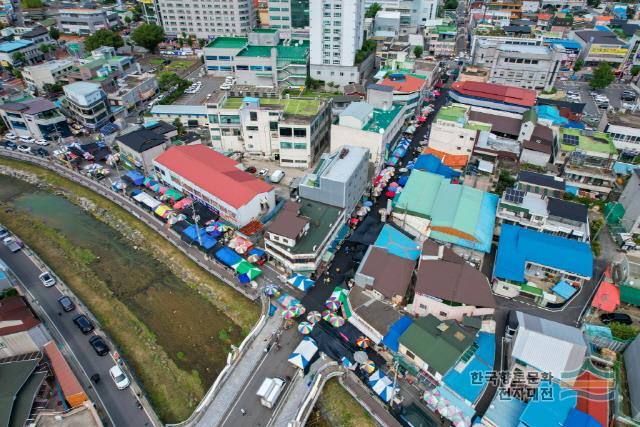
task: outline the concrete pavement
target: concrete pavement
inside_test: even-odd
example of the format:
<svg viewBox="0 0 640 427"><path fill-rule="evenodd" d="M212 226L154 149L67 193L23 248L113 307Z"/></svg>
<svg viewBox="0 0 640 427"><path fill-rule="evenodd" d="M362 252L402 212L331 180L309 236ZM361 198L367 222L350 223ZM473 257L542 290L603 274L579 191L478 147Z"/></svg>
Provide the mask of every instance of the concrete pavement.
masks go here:
<svg viewBox="0 0 640 427"><path fill-rule="evenodd" d="M39 261L27 256L28 247L15 254L0 245L0 257L9 267L18 280L21 288L40 319L50 331L82 385L96 405L103 422L108 426L145 426L160 425L148 402L143 397L144 409L138 408L138 398L135 393L142 393L140 388L135 384L124 390L118 390L113 383L108 372L116 363L112 355L116 349L107 336L111 351L109 355L102 357L98 356L89 343L89 338L96 334L105 337L105 333L99 330L99 324L77 298L58 279L58 284L50 288L43 287L38 277L46 267ZM72 318L83 312L92 318L97 330L89 335L83 335L72 321ZM63 295L68 295L75 301L77 309L67 313L62 312L56 299ZM97 384L92 384L89 377L97 373L103 379ZM128 372L131 379L136 379Z"/></svg>

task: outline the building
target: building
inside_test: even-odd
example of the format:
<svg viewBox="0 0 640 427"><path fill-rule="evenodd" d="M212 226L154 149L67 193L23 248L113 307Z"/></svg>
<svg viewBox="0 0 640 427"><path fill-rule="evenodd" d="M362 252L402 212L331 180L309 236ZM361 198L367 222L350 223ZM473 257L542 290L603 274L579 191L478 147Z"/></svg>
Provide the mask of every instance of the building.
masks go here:
<svg viewBox="0 0 640 427"><path fill-rule="evenodd" d="M160 120L170 123L172 123L176 120L180 120L183 125L192 128L205 127L209 126L209 123L206 105L154 105L149 112L150 116L145 117L145 122L154 122Z"/></svg>
<svg viewBox="0 0 640 427"><path fill-rule="evenodd" d="M463 82L454 82L448 92L448 96L457 102L464 104L495 109L498 110L519 113L523 113L533 107L536 103L536 91L518 87L488 83L469 81Z"/></svg>
<svg viewBox="0 0 640 427"><path fill-rule="evenodd" d="M87 82L75 82L63 87L65 98L62 103L75 120L87 128L95 130L98 129L111 120L112 116L111 108L108 101L106 93L102 90L99 84Z"/></svg>
<svg viewBox="0 0 640 427"><path fill-rule="evenodd" d="M616 148L610 135L603 132L564 128L560 128L560 154L556 160L556 164L563 165L562 177L566 179L566 184L578 188L578 195L588 197L603 199L610 193L615 184L616 176L613 170L613 166L618 157Z"/></svg>
<svg viewBox="0 0 640 427"><path fill-rule="evenodd" d="M471 63L475 66L491 69L497 48L502 45L517 46L541 46L543 43L541 39L537 37L533 38L488 35L480 33L477 33L472 36L471 51ZM484 19L481 14L480 18Z"/></svg>
<svg viewBox="0 0 640 427"><path fill-rule="evenodd" d="M31 136L36 139L44 139L57 141L60 138L65 138L71 136L71 131L68 124L67 119L51 101L43 98L33 98L18 102L8 102L0 105L0 115L8 129L15 134L19 136Z"/></svg>
<svg viewBox="0 0 640 427"><path fill-rule="evenodd" d="M203 145L175 146L170 148L153 160L154 168L158 179L199 201L219 214L221 218L240 228L273 210L275 206L275 191L274 187L243 171L241 164Z"/></svg>
<svg viewBox="0 0 640 427"><path fill-rule="evenodd" d="M631 413L631 418L636 422L640 422L640 372L637 371L640 366L640 338L636 337L626 349L623 354L624 365L626 372L628 388Z"/></svg>
<svg viewBox="0 0 640 427"><path fill-rule="evenodd" d="M368 248L355 274L354 279L355 285L370 291L377 298L389 301L395 305L399 305L404 302L410 285L412 280L413 271L415 267L415 260L404 258L389 252L384 248L371 245Z"/></svg>
<svg viewBox="0 0 640 427"><path fill-rule="evenodd" d="M140 75L133 74L125 76L116 80L117 90L108 94L108 98L111 105L124 107L128 112L140 106L145 102L155 96L159 91L158 83L155 76L148 73Z"/></svg>
<svg viewBox="0 0 640 427"><path fill-rule="evenodd" d="M453 25L435 25L437 26L428 27L425 31L426 51L425 55L440 57L451 57L454 55L455 51L457 35L457 27Z"/></svg>
<svg viewBox="0 0 640 427"><path fill-rule="evenodd" d="M331 103L317 99L297 98L281 99L244 97L246 98L222 97L216 101L207 102L208 123L214 148L223 151L239 151L251 155L278 160L282 166L290 167L309 168L326 148L328 144L331 114Z"/></svg>
<svg viewBox="0 0 640 427"><path fill-rule="evenodd" d="M371 94L372 90L381 90L380 86L393 88L393 102L397 104L406 105L405 116L410 116L419 113L425 99L429 92L430 87L427 84L427 80L422 76L413 74L395 73L385 78L373 87L370 84L367 91L367 99L370 103Z"/></svg>
<svg viewBox="0 0 640 427"><path fill-rule="evenodd" d="M488 279L485 275L458 255L452 249L429 240L425 240L417 269L413 301L407 310L417 316L432 315L442 320L447 320L451 319L462 322L464 317L489 316L493 314L496 304Z"/></svg>
<svg viewBox="0 0 640 427"><path fill-rule="evenodd" d="M395 12L400 12L400 25L407 26L427 26L436 20L437 6L437 1L429 0L382 0L378 1L370 0L365 0L365 10L369 8L372 4L376 3L382 6L382 11Z"/></svg>
<svg viewBox="0 0 640 427"><path fill-rule="evenodd" d="M247 35L256 25L256 12L253 0L232 0L224 4L206 3L202 4L196 1L188 1L184 3L177 3L167 0L157 0L157 9L160 13L163 27L168 36L178 37L184 34L206 39L218 35Z"/></svg>
<svg viewBox="0 0 640 427"><path fill-rule="evenodd" d="M373 32L373 37L390 37L394 38L398 36L400 32L401 18L400 12L396 11L387 11L381 10L376 13L374 21Z"/></svg>
<svg viewBox="0 0 640 427"><path fill-rule="evenodd" d="M605 119L606 121L605 132L609 134L612 139L615 146L621 153L634 156L640 154L640 114L635 113L628 113L612 115L607 115Z"/></svg>
<svg viewBox="0 0 640 427"><path fill-rule="evenodd" d="M309 0L268 0L268 19L270 28L282 30L290 32L297 29L308 29L310 20L309 15L310 4Z"/></svg>
<svg viewBox="0 0 640 427"><path fill-rule="evenodd" d="M375 108L366 102L353 102L339 115L338 124L331 124L331 152L335 152L346 142L353 146L367 148L370 153L370 161L379 169L387 154L401 135L404 122L404 106L390 104L388 109Z"/></svg>
<svg viewBox="0 0 640 427"><path fill-rule="evenodd" d="M267 227L265 235L265 250L274 260L277 267L288 273L294 272L315 274L336 235L343 226L346 219L344 210L317 202L301 198L299 201L287 201L282 209Z"/></svg>
<svg viewBox="0 0 640 427"><path fill-rule="evenodd" d="M494 291L498 292L500 288L518 291L542 304L562 304L580 289L584 282L590 279L593 273L593 255L588 243L527 229L517 225L503 224L500 231L500 236L493 276L496 281Z"/></svg>
<svg viewBox="0 0 640 427"><path fill-rule="evenodd" d="M236 79L236 84L243 85L274 87L303 87L305 83L309 53L309 43L305 40L280 39L280 31L273 29L255 29L246 37L218 37L206 46L204 50L205 66L208 74L215 76L226 76L233 75Z"/></svg>
<svg viewBox="0 0 640 427"><path fill-rule="evenodd" d="M521 170L518 174L517 180L515 186L516 189L524 192L529 192L537 194L541 196L547 196L557 198L562 198L566 191L566 184L563 178L558 177L554 175L549 175L525 170Z"/></svg>
<svg viewBox="0 0 640 427"><path fill-rule="evenodd" d="M356 63L356 53L362 48L364 40L364 20L365 10L363 0L310 0L310 16L314 17L310 22L310 76L314 79L337 84L341 87L353 83L362 83L363 62L372 62L373 58L367 57L361 64Z"/></svg>
<svg viewBox="0 0 640 427"><path fill-rule="evenodd" d="M118 14L105 9L71 8L62 8L58 10L56 17L57 23L57 28L64 33L72 33L82 35L87 35L92 34L101 29L108 29L121 25L120 19Z"/></svg>
<svg viewBox="0 0 640 427"><path fill-rule="evenodd" d="M142 0L138 3L142 6L142 17L146 23L150 23L162 26L162 16L161 18L158 2L155 0Z"/></svg>
<svg viewBox="0 0 640 427"><path fill-rule="evenodd" d="M37 65L27 66L22 69L22 76L27 85L30 90L44 90L44 86L48 84L50 85L57 84L65 80L67 75L73 71L75 66L75 61L71 60L63 59L61 60L53 60Z"/></svg>
<svg viewBox="0 0 640 427"><path fill-rule="evenodd" d="M518 369L523 372L525 379L528 372L547 373L551 375L554 380L567 385L572 385L585 360L587 352L587 345L580 329L532 315L516 311L517 327L514 338L512 336L511 359L509 365L510 370Z"/></svg>
<svg viewBox="0 0 640 427"><path fill-rule="evenodd" d="M570 202L559 198L542 196L537 194L519 190L508 189L502 196L499 203L497 213L497 223L502 224L515 224L523 227L542 232L588 243L590 239L590 233L587 206L581 203Z"/></svg>
<svg viewBox="0 0 640 427"><path fill-rule="evenodd" d="M0 300L0 358L2 359L40 351L45 343L49 340L45 328L35 316L22 297L18 296L12 296Z"/></svg>
<svg viewBox="0 0 640 427"><path fill-rule="evenodd" d="M397 200L392 214L394 222L413 235L421 236L423 240L427 237L463 248L485 253L490 251L495 221L495 214L498 201L498 196L464 185L454 184L441 175L419 170L413 170L406 185Z"/></svg>
<svg viewBox="0 0 640 427"><path fill-rule="evenodd" d="M436 383L440 383L443 377L458 361L474 342L474 335L469 332L453 320L440 320L431 314L423 317L418 317L400 337L398 352L419 369L433 379Z"/></svg>
<svg viewBox="0 0 640 427"><path fill-rule="evenodd" d="M14 40L0 43L0 65L5 67L10 66L14 66L29 65L44 60L45 57L43 53L36 44L29 40ZM24 59L20 59L21 55Z"/></svg>
<svg viewBox="0 0 640 427"><path fill-rule="evenodd" d="M618 201L624 208L624 214L620 221L625 230L626 230L634 236L640 235L640 168L636 168L632 172Z"/></svg>
<svg viewBox="0 0 640 427"><path fill-rule="evenodd" d="M177 136L177 132L176 128L164 122L158 122L153 125L148 125L132 132L116 137L115 142L119 148L120 160L126 165L132 168L139 168L148 176L153 175L153 161L161 154L165 151L170 144L171 138Z"/></svg>
<svg viewBox="0 0 640 427"><path fill-rule="evenodd" d="M370 155L368 148L345 145L331 154L323 154L314 170L302 177L298 186L298 192L301 197L345 209L347 212L351 212L362 196L368 184L369 159Z"/></svg>
<svg viewBox="0 0 640 427"><path fill-rule="evenodd" d="M620 64L624 62L628 55L629 45L617 37L616 33L607 29L603 31L599 30L593 30L575 31L573 34L573 40L577 41L581 46L579 58L584 61L585 65L591 65L595 66L601 62L605 62L613 64Z"/></svg>
<svg viewBox="0 0 640 427"><path fill-rule="evenodd" d="M16 39L21 40L27 40L32 42L38 47L45 44L49 44L55 41L50 37L48 29L41 25L37 25L32 28L18 35L16 35Z"/></svg>
<svg viewBox="0 0 640 427"><path fill-rule="evenodd" d="M557 138L552 128L536 123L526 121L522 128L521 134L519 139L521 143L522 149L520 156L520 162L534 165L545 168L548 164L552 164L558 153L558 143Z"/></svg>

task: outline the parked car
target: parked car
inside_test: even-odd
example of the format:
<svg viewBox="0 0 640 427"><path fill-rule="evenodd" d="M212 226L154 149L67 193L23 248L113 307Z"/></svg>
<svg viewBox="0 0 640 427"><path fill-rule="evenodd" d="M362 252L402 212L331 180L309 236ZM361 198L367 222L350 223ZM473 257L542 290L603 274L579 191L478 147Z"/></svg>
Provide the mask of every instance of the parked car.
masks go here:
<svg viewBox="0 0 640 427"><path fill-rule="evenodd" d="M76 307L73 301L67 296L63 296L58 299L58 301L64 311L67 312L73 311Z"/></svg>
<svg viewBox="0 0 640 427"><path fill-rule="evenodd" d="M621 95L621 99L627 101L635 101L637 97L636 93L632 91L628 90L624 90Z"/></svg>
<svg viewBox="0 0 640 427"><path fill-rule="evenodd" d="M9 235L9 231L4 227L0 225L0 238L2 238L2 239L8 236Z"/></svg>
<svg viewBox="0 0 640 427"><path fill-rule="evenodd" d="M285 172L279 169L273 172L270 177L271 182L275 183L279 183L284 177L285 176Z"/></svg>
<svg viewBox="0 0 640 427"><path fill-rule="evenodd" d="M15 140L17 137L14 133L10 132L9 132L5 134L5 138L11 140Z"/></svg>
<svg viewBox="0 0 640 427"><path fill-rule="evenodd" d="M608 324L613 322L620 323L628 325L632 325L633 321L629 315L624 313L619 313L613 312L615 313L605 313L600 315L600 319L603 323Z"/></svg>
<svg viewBox="0 0 640 427"><path fill-rule="evenodd" d="M46 146L50 144L50 142L45 139L39 139L35 141L36 144L42 146Z"/></svg>
<svg viewBox="0 0 640 427"><path fill-rule="evenodd" d="M20 240L15 238L9 235L3 238L3 244L13 253L15 253L21 250L24 246L24 244Z"/></svg>
<svg viewBox="0 0 640 427"><path fill-rule="evenodd" d="M40 282L41 281L45 287L50 287L56 284L56 280L55 279L49 272L46 271L39 275Z"/></svg>
<svg viewBox="0 0 640 427"><path fill-rule="evenodd" d="M49 155L49 151L43 148L39 147L35 150L35 152L34 153L39 156L46 157L50 156Z"/></svg>
<svg viewBox="0 0 640 427"><path fill-rule="evenodd" d="M20 145L17 147L18 151L25 153L31 154L32 151L30 146L25 145Z"/></svg>
<svg viewBox="0 0 640 427"><path fill-rule="evenodd" d="M253 166L250 166L246 168L245 171L252 174L256 173L257 169Z"/></svg>
<svg viewBox="0 0 640 427"><path fill-rule="evenodd" d="M29 136L21 136L20 139L21 142L28 143L35 143L36 141L33 137Z"/></svg>
<svg viewBox="0 0 640 427"><path fill-rule="evenodd" d="M17 144L11 141L7 140L2 142L5 149L8 149L14 151L18 148Z"/></svg>
<svg viewBox="0 0 640 427"><path fill-rule="evenodd" d="M122 370L119 365L114 365L109 371L109 373L114 382L116 386L120 390L124 390L130 385L130 381L126 374Z"/></svg>
<svg viewBox="0 0 640 427"><path fill-rule="evenodd" d="M79 328L82 333L86 335L94 330L94 326L90 319L86 317L86 315L82 314L73 318L73 321L75 325Z"/></svg>
<svg viewBox="0 0 640 427"><path fill-rule="evenodd" d="M109 348L107 344L102 337L96 335L92 337L89 341L90 344L98 355L100 356L104 356L108 354L109 352Z"/></svg>
<svg viewBox="0 0 640 427"><path fill-rule="evenodd" d="M263 177L268 175L269 171L269 169L261 169L257 174L258 177Z"/></svg>

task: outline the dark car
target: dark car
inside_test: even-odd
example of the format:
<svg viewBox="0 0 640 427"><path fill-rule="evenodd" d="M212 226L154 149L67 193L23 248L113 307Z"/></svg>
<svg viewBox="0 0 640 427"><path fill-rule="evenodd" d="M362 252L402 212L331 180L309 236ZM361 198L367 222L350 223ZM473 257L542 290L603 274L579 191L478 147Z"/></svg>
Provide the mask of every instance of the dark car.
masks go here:
<svg viewBox="0 0 640 427"><path fill-rule="evenodd" d="M2 145L7 149L15 151L16 149L17 151L17 144L11 141L3 141Z"/></svg>
<svg viewBox="0 0 640 427"><path fill-rule="evenodd" d="M71 299L67 296L63 296L58 299L58 301L64 311L67 312L73 311L75 309L75 305Z"/></svg>
<svg viewBox="0 0 640 427"><path fill-rule="evenodd" d="M94 336L88 341L99 356L104 356L108 354L109 352L109 348L104 339L99 336Z"/></svg>
<svg viewBox="0 0 640 427"><path fill-rule="evenodd" d="M624 313L605 313L600 316L600 320L606 324L614 322L629 325L633 323L633 321L630 316Z"/></svg>
<svg viewBox="0 0 640 427"><path fill-rule="evenodd" d="M631 91L624 91L623 93L622 91L621 99L627 101L635 101L637 97L636 93Z"/></svg>
<svg viewBox="0 0 640 427"><path fill-rule="evenodd" d="M94 330L94 326L90 319L88 319L85 315L81 314L73 318L73 321L78 328L80 329L83 334L87 334L93 331Z"/></svg>
<svg viewBox="0 0 640 427"><path fill-rule="evenodd" d="M50 156L49 155L49 151L43 148L38 148L35 150L35 154L39 156L46 157Z"/></svg>
<svg viewBox="0 0 640 427"><path fill-rule="evenodd" d="M256 173L257 171L256 167L252 166L250 166L246 168L245 171L252 174Z"/></svg>

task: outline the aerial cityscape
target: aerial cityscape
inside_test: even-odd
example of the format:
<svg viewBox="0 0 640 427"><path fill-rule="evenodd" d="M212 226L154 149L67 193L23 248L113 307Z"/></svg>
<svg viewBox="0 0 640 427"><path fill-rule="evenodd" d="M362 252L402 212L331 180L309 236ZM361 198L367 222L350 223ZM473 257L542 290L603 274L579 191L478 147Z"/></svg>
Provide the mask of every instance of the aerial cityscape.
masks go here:
<svg viewBox="0 0 640 427"><path fill-rule="evenodd" d="M636 1L552 0L0 0L0 427L640 427L640 4Z"/></svg>

